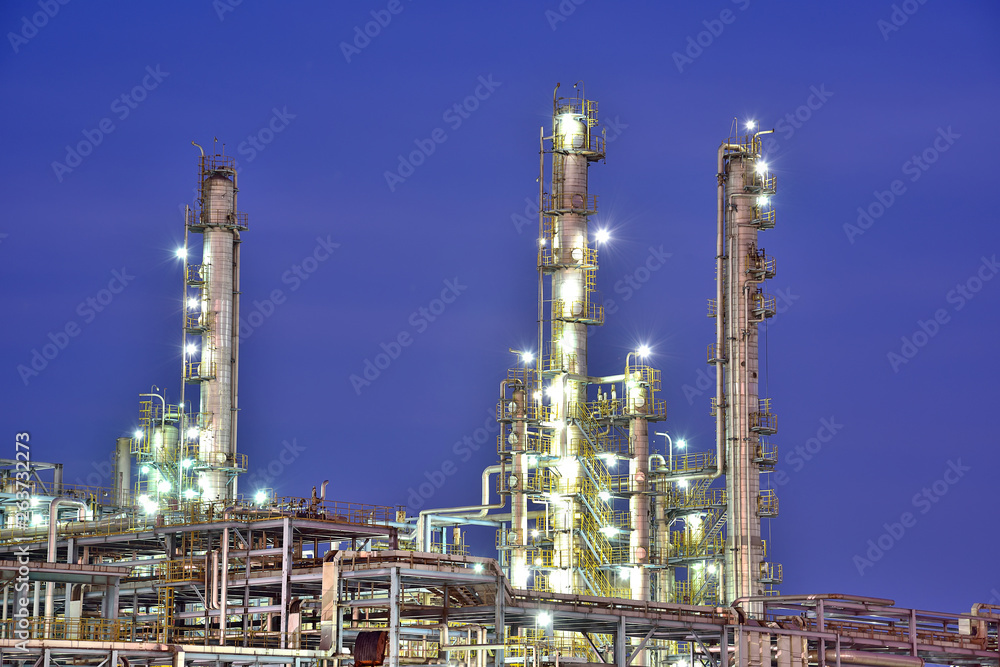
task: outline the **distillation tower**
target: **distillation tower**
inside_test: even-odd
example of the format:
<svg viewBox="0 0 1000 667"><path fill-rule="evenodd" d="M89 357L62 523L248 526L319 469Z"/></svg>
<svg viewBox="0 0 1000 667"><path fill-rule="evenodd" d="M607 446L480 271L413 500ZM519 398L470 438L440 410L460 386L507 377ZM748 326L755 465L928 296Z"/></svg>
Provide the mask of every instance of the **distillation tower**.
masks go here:
<svg viewBox="0 0 1000 667"><path fill-rule="evenodd" d="M541 137L541 169L550 155L550 190L540 189L538 352L523 351L500 385L498 464L485 469L483 505L429 510L408 518L404 509L326 500L326 481L308 498L239 497L235 480L247 463L236 451L239 243L247 221L236 209L236 172L232 157L201 155L199 211L186 213L186 231L205 235L200 263L184 263L184 381L199 386L198 400L171 403L158 387L142 397L141 429L133 437L117 439L114 490L64 484L61 464L0 458L0 664L149 665L463 665L481 667L575 664L672 667L909 667L1000 667L1000 606L979 603L966 615L896 608L891 600L838 594L775 596L781 569L767 564L759 520L776 512L774 495L761 489L760 476L775 464L774 418L759 388L758 326L775 311L761 284L774 275L774 263L757 244L757 233L774 225L774 179L761 159L760 133L727 140L719 150L716 331L708 358L718 371L716 451L676 455L668 434L666 457L650 447L650 423L666 419L659 371L647 365L648 348L627 353L622 373L591 376L587 362L588 332L605 319L595 284L597 257L588 223L598 204L588 187L589 165L604 158L604 137L596 132L598 106L580 95L554 99L552 134ZM498 525L498 559L466 555L459 525ZM139 466L136 498L129 494L132 450ZM497 472L501 504L490 504L489 476ZM435 520L442 527L440 543L431 537Z"/></svg>
<svg viewBox="0 0 1000 667"><path fill-rule="evenodd" d="M247 230L247 215L237 210L237 173L233 156L205 154L203 150L199 160L199 209L185 211L185 246L177 254L184 260L183 375L180 404L170 404L163 393L142 394L140 428L131 444L138 463L137 501L151 514L164 505L196 499L207 501L233 500L237 495L237 475L246 470L246 456L237 453L236 420L238 401L240 232ZM202 234L202 258L192 262L191 233ZM196 400L185 401L185 386L191 385L199 389Z"/></svg>
<svg viewBox="0 0 1000 667"><path fill-rule="evenodd" d="M773 595L781 577L780 566L765 562L766 545L761 535L761 518L777 515L777 500L772 490L761 490L760 475L774 470L777 449L766 438L777 431L769 400L759 392L759 324L774 314L774 299L764 293L762 282L774 276L774 262L757 243L758 232L774 226L774 179L761 157L761 132L725 141L718 154L717 295L710 303L710 315L716 317L716 342L709 347L709 363L717 366L717 394L711 403L717 431L715 452L688 452L674 456L670 439L664 456L650 447L649 423L665 419L665 405L655 398L661 384L660 372L646 363L649 351L641 348L627 355L623 374L591 375L587 362L588 330L604 322L604 310L596 286L597 252L587 221L597 210L597 197L589 192L588 167L606 156L604 138L597 131L597 103L583 96L560 98L556 89L551 134L541 136L541 171L550 155L551 180L548 193L540 184L538 355L520 351L519 363L502 382L498 416L503 428L498 439L500 492L511 499L510 528L499 531L497 544L514 586L543 591L609 596L687 604L725 604L741 597Z"/></svg>
<svg viewBox="0 0 1000 667"><path fill-rule="evenodd" d="M551 135L542 131L540 171L544 172L546 155L550 156L550 191L544 192L544 173L540 173L540 227L538 257L539 297L538 355L521 351L519 366L510 370L502 386L498 415L503 426L498 443L502 470L500 492L511 496L511 530L499 533L497 544L515 587L554 592L649 599L651 563L648 422L665 418L664 402L654 400L660 385L660 372L644 363L648 349L627 354L624 373L602 377L588 374L588 335L591 327L603 324L605 312L596 288L597 252L587 220L597 212L597 197L588 190L589 165L605 158L605 137L597 132L597 102L586 98L580 83L578 96L554 97ZM627 461L628 473L613 474L619 461ZM615 511L615 503L628 500L629 511Z"/></svg>
<svg viewBox="0 0 1000 667"><path fill-rule="evenodd" d="M775 299L764 292L764 281L775 276L775 263L758 244L758 232L774 227L774 210L769 199L775 192L775 177L762 159L760 136L766 131L728 139L718 148L717 293L709 311L716 316L716 342L709 347L709 361L717 367L717 394L713 401L718 443L725 453L726 491L725 602L766 594L768 584L780 582L780 568L765 562L765 545L761 533L761 518L777 515L777 499L772 490L761 491L760 475L773 469L777 453L767 438L776 432L776 420L770 409L770 399L760 396L760 324L775 314Z"/></svg>

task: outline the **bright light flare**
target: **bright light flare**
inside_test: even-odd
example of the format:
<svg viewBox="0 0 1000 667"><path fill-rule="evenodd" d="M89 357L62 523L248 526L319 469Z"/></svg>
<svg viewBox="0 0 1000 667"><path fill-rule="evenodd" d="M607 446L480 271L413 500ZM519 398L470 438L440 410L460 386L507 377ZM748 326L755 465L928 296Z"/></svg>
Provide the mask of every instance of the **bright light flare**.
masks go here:
<svg viewBox="0 0 1000 667"><path fill-rule="evenodd" d="M187 255L187 249L183 247L179 248L175 251L177 258L182 259L186 259Z"/></svg>
<svg viewBox="0 0 1000 667"><path fill-rule="evenodd" d="M681 479L678 483L679 487L685 490L688 486L688 481L685 479Z"/></svg>
<svg viewBox="0 0 1000 667"><path fill-rule="evenodd" d="M181 467L187 469L191 467L193 463L194 462L190 459L185 459L181 461Z"/></svg>
<svg viewBox="0 0 1000 667"><path fill-rule="evenodd" d="M596 231L595 238L597 242L601 244L606 243L610 240L610 231L606 229L600 229Z"/></svg>
<svg viewBox="0 0 1000 667"><path fill-rule="evenodd" d="M198 350L198 346L192 343L187 345L185 349L188 356L194 356Z"/></svg>
<svg viewBox="0 0 1000 667"><path fill-rule="evenodd" d="M758 123L754 120L748 120L745 124L746 129L751 131L755 129Z"/></svg>
<svg viewBox="0 0 1000 667"><path fill-rule="evenodd" d="M264 490L260 490L256 492L254 497L256 504L262 504L267 500L267 495Z"/></svg>
<svg viewBox="0 0 1000 667"><path fill-rule="evenodd" d="M194 310L200 310L200 300L196 298L192 297L187 300L187 305L189 309Z"/></svg>
<svg viewBox="0 0 1000 667"><path fill-rule="evenodd" d="M157 490L162 493L170 492L171 486L170 482L164 479L160 481L157 485Z"/></svg>
<svg viewBox="0 0 1000 667"><path fill-rule="evenodd" d="M610 492L606 491L600 491L598 495L599 499L606 502L611 499L611 495Z"/></svg>
<svg viewBox="0 0 1000 667"><path fill-rule="evenodd" d="M619 531L618 527L610 526L605 526L600 528L600 532L609 538L615 536Z"/></svg>
<svg viewBox="0 0 1000 667"><path fill-rule="evenodd" d="M522 359L525 363L529 363L533 362L534 358L534 354L530 351L522 352Z"/></svg>
<svg viewBox="0 0 1000 667"><path fill-rule="evenodd" d="M144 434L142 430L138 429L137 429L133 434L134 439L138 440L142 439Z"/></svg>
<svg viewBox="0 0 1000 667"><path fill-rule="evenodd" d="M755 171L759 174L765 174L768 170L768 166L766 162L760 161L755 165Z"/></svg>
<svg viewBox="0 0 1000 667"><path fill-rule="evenodd" d="M645 345L640 345L636 352L638 356L643 357L648 357L651 353L649 346Z"/></svg>
<svg viewBox="0 0 1000 667"><path fill-rule="evenodd" d="M551 614L545 611L538 613L536 618L538 625L543 626L547 626L551 623L552 619Z"/></svg>
<svg viewBox="0 0 1000 667"><path fill-rule="evenodd" d="M676 446L679 448L683 448L686 447L686 443L687 444L685 440L681 439L676 442Z"/></svg>
<svg viewBox="0 0 1000 667"><path fill-rule="evenodd" d="M475 563L473 567L473 568L476 573L480 573L484 571L484 567L482 563Z"/></svg>

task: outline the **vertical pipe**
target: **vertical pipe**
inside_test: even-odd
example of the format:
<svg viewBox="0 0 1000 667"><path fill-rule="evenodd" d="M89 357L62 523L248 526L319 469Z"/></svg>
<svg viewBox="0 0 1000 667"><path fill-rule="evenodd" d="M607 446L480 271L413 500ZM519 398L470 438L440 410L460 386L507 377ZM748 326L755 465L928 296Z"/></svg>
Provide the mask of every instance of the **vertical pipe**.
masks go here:
<svg viewBox="0 0 1000 667"><path fill-rule="evenodd" d="M289 599L289 589L292 564L290 554L290 550L292 546L293 537L290 517L286 516L283 520L282 545L282 571L281 594L281 648L287 648L288 611Z"/></svg>
<svg viewBox="0 0 1000 667"><path fill-rule="evenodd" d="M219 626L220 630L219 645L223 647L226 643L226 638L228 607L228 575L229 553L229 527L223 528L221 550L221 582L220 605L220 615ZM228 511L224 515L224 519L228 521ZM249 580L245 583L249 586Z"/></svg>
<svg viewBox="0 0 1000 667"><path fill-rule="evenodd" d="M511 571L512 585L516 588L526 588L529 569L527 551L528 539L527 484L528 468L526 464L527 448L527 431L526 412L527 402L530 398L523 383L517 382L514 386L511 398L514 405L512 429L517 441L512 446L512 475L517 481L517 486L512 491L511 498L512 506L511 525L517 536L517 543L511 551Z"/></svg>
<svg viewBox="0 0 1000 667"><path fill-rule="evenodd" d="M399 667L400 661L400 614L401 594L400 567L391 568L390 581L389 629L389 646L388 667Z"/></svg>

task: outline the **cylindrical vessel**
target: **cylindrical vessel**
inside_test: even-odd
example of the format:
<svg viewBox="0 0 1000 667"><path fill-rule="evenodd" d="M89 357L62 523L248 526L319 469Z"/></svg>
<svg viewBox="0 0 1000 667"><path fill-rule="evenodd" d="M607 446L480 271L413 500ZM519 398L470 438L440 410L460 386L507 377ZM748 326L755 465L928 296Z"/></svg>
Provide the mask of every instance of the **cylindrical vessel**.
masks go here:
<svg viewBox="0 0 1000 667"><path fill-rule="evenodd" d="M758 378L758 327L756 318L752 317L758 282L754 281L748 265L751 250L756 248L757 228L752 224L754 201L758 196L755 184L758 180L755 170L759 156L752 152L736 151L725 161L725 238L727 263L725 303L717 315L724 318L727 366L726 379L726 483L727 495L726 602L742 597L763 595L764 591L760 581L760 570L763 554L758 507L761 474L755 457L760 437L751 427L751 414L759 411Z"/></svg>
<svg viewBox="0 0 1000 667"><path fill-rule="evenodd" d="M234 287L234 273L237 269L233 252L238 239L234 226L236 189L231 169L206 170L203 174L201 223L204 228L203 255L202 262L206 276L203 305L211 326L203 332L200 356L201 367L200 412L211 414L205 428L200 431L198 455L203 499L209 501L222 500L231 497L229 464L234 456L232 430L234 401L233 370L236 357L235 336L238 326L234 317L237 296Z"/></svg>
<svg viewBox="0 0 1000 667"><path fill-rule="evenodd" d="M121 437L116 440L115 459L114 496L116 504L120 506L128 506L132 488L131 475L131 465L132 461L130 449L131 439L127 437Z"/></svg>

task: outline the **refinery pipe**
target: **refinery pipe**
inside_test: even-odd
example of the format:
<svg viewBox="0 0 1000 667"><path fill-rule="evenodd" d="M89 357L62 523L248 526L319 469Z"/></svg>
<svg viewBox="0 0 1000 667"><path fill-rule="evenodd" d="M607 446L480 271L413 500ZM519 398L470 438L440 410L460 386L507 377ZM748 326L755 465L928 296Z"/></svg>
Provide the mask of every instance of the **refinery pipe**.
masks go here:
<svg viewBox="0 0 1000 667"><path fill-rule="evenodd" d="M489 504L489 476L493 473L503 474L505 470L504 464L486 467L482 474L482 504L478 505L423 510L418 514L417 533L419 537L420 547L426 550L430 543L430 537L432 533L432 520L430 515L451 514L460 513L459 517L474 518L480 518L485 517L490 509L502 509L505 505L505 499L502 495L498 504Z"/></svg>
<svg viewBox="0 0 1000 667"><path fill-rule="evenodd" d="M49 517L47 563L56 563L57 550L56 533L58 518L58 510L60 506L77 507L79 520L85 520L88 509L87 505L81 502L64 497L56 497L49 504ZM45 618L51 618L54 612L53 601L55 582L47 582L45 605Z"/></svg>

